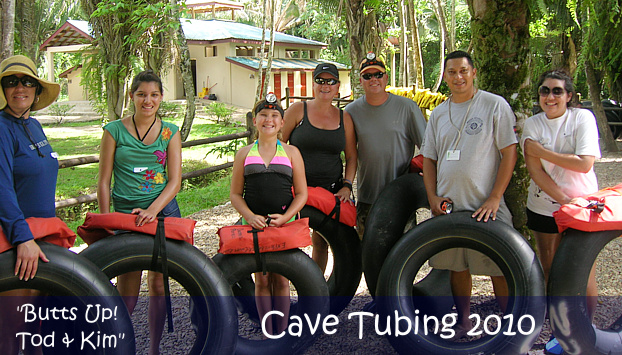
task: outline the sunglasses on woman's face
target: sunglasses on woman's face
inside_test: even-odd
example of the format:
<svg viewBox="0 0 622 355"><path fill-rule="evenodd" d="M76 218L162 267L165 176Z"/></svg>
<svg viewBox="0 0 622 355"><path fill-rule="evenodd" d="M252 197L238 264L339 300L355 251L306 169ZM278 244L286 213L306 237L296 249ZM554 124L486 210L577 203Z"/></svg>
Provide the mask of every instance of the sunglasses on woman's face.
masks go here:
<svg viewBox="0 0 622 355"><path fill-rule="evenodd" d="M382 72L377 72L375 73L366 73L361 75L364 80L369 80L373 77L380 79L386 74Z"/></svg>
<svg viewBox="0 0 622 355"><path fill-rule="evenodd" d="M336 85L339 81L333 78L331 78L327 79L318 77L314 79L315 83L319 85L323 85L326 84L331 86Z"/></svg>
<svg viewBox="0 0 622 355"><path fill-rule="evenodd" d="M543 97L548 97L551 92L552 92L553 96L558 98L562 96L565 92L564 88L558 87L550 88L546 86L542 85L544 86L540 86L538 91L540 96Z"/></svg>
<svg viewBox="0 0 622 355"><path fill-rule="evenodd" d="M24 87L30 88L38 86L38 81L30 76L24 76L20 78L15 75L12 75L1 78L1 84L3 88L10 88L17 87L20 81Z"/></svg>

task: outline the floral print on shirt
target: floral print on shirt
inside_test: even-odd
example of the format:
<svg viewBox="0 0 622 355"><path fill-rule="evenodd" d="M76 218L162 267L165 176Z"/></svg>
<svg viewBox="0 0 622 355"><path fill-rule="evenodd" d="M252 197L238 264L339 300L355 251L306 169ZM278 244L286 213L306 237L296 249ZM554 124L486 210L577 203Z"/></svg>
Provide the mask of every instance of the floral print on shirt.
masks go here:
<svg viewBox="0 0 622 355"><path fill-rule="evenodd" d="M168 127L164 127L161 134L162 138L164 141L168 141L171 137L172 133L171 129Z"/></svg>

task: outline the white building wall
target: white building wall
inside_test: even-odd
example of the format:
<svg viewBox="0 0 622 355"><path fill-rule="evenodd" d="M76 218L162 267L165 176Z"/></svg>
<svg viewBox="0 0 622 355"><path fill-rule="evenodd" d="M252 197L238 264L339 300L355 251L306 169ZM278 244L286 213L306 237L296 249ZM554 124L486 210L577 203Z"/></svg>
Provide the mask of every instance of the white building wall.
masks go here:
<svg viewBox="0 0 622 355"><path fill-rule="evenodd" d="M228 64L230 65L231 77L231 99L230 103L234 105L244 107L250 109L254 106L256 82L256 75L251 70L235 65Z"/></svg>
<svg viewBox="0 0 622 355"><path fill-rule="evenodd" d="M81 85L81 78L82 68L78 68L67 75L68 91L68 101L84 101L88 100L87 92L86 88Z"/></svg>

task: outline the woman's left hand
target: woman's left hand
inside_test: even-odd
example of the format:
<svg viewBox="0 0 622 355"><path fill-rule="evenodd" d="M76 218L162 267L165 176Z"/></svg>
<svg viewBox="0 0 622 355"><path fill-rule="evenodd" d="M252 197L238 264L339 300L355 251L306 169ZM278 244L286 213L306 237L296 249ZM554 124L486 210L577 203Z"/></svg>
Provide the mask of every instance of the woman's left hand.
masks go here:
<svg viewBox="0 0 622 355"><path fill-rule="evenodd" d="M38 259L41 258L45 262L49 261L37 243L33 240L29 240L16 246L17 252L17 259L15 267L15 275L19 275L20 280L28 281L30 279L34 278L38 269Z"/></svg>
<svg viewBox="0 0 622 355"><path fill-rule="evenodd" d="M334 194L335 196L339 197L340 201L343 202L348 202L352 205L354 205L354 203L350 198L351 194L351 190L347 187L342 187L338 192Z"/></svg>
<svg viewBox="0 0 622 355"><path fill-rule="evenodd" d="M134 208L131 213L133 214L137 214L136 221L136 226L142 226L148 223L154 222L158 214L153 212L148 209L146 210L139 208Z"/></svg>

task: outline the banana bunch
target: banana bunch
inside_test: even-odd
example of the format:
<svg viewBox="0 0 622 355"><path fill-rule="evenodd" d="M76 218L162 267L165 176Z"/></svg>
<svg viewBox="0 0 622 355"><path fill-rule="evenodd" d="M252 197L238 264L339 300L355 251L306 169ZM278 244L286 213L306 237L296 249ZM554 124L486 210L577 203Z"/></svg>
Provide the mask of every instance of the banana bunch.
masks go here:
<svg viewBox="0 0 622 355"><path fill-rule="evenodd" d="M422 110L425 109L432 111L434 108L447 99L447 96L440 93L434 93L429 90L431 89L424 89L422 90L414 87L392 87L390 86L385 90L396 95L403 96L411 99L415 101Z"/></svg>

